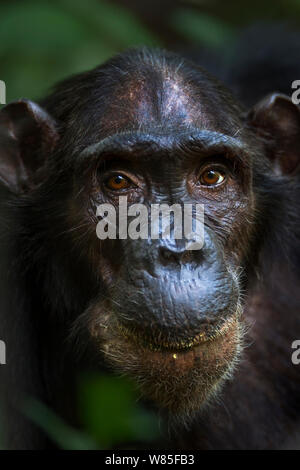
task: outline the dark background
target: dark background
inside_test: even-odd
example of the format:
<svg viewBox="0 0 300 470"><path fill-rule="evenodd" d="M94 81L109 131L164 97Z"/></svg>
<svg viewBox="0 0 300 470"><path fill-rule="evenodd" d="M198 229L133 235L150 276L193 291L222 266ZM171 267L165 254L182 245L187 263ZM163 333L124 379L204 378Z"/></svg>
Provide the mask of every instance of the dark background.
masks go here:
<svg viewBox="0 0 300 470"><path fill-rule="evenodd" d="M7 101L23 97L36 99L43 95L55 82L69 75L94 67L116 53L132 46L145 45L156 45L172 49L201 46L220 47L224 42L232 40L244 27L258 20L271 21L287 21L297 26L300 19L300 0L254 0L248 1L226 0L106 0L1 0L0 7L0 78L7 83Z"/></svg>

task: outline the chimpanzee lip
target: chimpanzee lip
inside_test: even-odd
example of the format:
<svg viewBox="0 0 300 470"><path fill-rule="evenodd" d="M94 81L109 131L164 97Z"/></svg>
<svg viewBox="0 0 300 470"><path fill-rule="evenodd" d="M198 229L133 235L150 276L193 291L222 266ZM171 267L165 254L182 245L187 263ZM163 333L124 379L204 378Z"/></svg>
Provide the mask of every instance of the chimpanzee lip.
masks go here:
<svg viewBox="0 0 300 470"><path fill-rule="evenodd" d="M150 335L119 323L117 324L117 328L120 334L128 341L134 342L143 348L154 351L162 351L177 352L190 350L204 343L212 342L222 336L226 334L232 325L236 320L236 316L234 315L209 331L201 331L197 334L178 341L167 339L159 333Z"/></svg>

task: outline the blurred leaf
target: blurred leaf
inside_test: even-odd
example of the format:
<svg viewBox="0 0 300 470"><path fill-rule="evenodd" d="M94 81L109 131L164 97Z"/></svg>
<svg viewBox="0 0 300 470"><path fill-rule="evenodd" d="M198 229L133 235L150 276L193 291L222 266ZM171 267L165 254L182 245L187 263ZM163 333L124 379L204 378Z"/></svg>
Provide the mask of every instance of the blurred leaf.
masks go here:
<svg viewBox="0 0 300 470"><path fill-rule="evenodd" d="M152 440L158 435L158 423L155 415L144 410L141 406L136 403L137 399L137 393L135 387L127 379L118 377L106 376L90 376L81 382L79 392L79 396L81 416L84 425L88 432L106 449L122 442Z"/></svg>
<svg viewBox="0 0 300 470"><path fill-rule="evenodd" d="M66 49L79 43L86 32L84 25L47 2L27 1L17 4L13 3L1 7L0 49L0 53L4 52L6 53L16 48L19 53L27 53L30 51L31 54L40 53L46 54L50 51L59 54L63 53L60 48Z"/></svg>
<svg viewBox="0 0 300 470"><path fill-rule="evenodd" d="M78 431L67 424L44 404L34 399L28 399L22 408L23 413L45 432L53 442L63 449L74 450L97 449L108 449L117 445L148 441L154 440L159 434L158 422L155 414L144 410L137 402L137 393L134 385L126 379L118 377L97 375L89 375L81 379L78 391L78 411L85 431Z"/></svg>
<svg viewBox="0 0 300 470"><path fill-rule="evenodd" d="M98 0L74 1L66 0L28 0L24 2L15 2L0 4L0 78L6 82L7 88L7 101L24 97L38 99L56 82L72 74L90 69L100 64L121 50L130 46L158 44L157 39L145 29L134 16L123 8Z"/></svg>
<svg viewBox="0 0 300 470"><path fill-rule="evenodd" d="M224 41L228 41L234 37L234 33L232 29L229 25L214 17L203 13L198 13L193 10L182 8L178 8L174 12L170 20L174 28L188 39L199 44L214 47L221 45Z"/></svg>
<svg viewBox="0 0 300 470"><path fill-rule="evenodd" d="M23 408L23 413L38 426L43 429L46 434L61 448L67 450L91 450L99 448L95 442L88 436L80 432L65 424L61 418L60 418L47 407L43 404L35 400L31 399L26 402Z"/></svg>
<svg viewBox="0 0 300 470"><path fill-rule="evenodd" d="M103 38L123 49L129 47L140 45L158 45L159 41L154 34L149 32L132 13L119 5L115 5L102 0L86 0L83 2L79 0L56 0L56 3L69 10L70 13L79 17Z"/></svg>

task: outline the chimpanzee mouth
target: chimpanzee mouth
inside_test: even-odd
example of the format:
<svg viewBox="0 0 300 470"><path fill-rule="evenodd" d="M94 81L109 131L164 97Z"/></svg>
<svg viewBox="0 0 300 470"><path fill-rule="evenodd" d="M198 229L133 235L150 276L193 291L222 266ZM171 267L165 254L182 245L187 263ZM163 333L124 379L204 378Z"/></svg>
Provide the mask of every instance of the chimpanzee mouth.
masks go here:
<svg viewBox="0 0 300 470"><path fill-rule="evenodd" d="M102 314L100 320L99 311L95 310L97 317L90 326L89 330L91 335L95 338L97 350L101 353L101 359L115 371L133 378L139 386L144 396L156 403L159 407L167 410L174 416L190 416L220 389L225 380L230 378L240 355L242 345L241 341L243 333L238 311L217 324L204 324L198 334L191 336L187 335L183 328L177 332L183 336L175 335L174 330L170 336L162 331L152 330L147 332L135 329L126 325L109 312Z"/></svg>
<svg viewBox="0 0 300 470"><path fill-rule="evenodd" d="M190 350L202 344L214 341L227 333L236 319L235 314L221 323L219 321L218 325L206 325L197 335L176 338L164 335L161 331L152 331L151 334L144 331L141 331L135 328L126 326L120 323L117 323L117 329L121 335L128 341L132 342L145 349L153 351L178 352Z"/></svg>

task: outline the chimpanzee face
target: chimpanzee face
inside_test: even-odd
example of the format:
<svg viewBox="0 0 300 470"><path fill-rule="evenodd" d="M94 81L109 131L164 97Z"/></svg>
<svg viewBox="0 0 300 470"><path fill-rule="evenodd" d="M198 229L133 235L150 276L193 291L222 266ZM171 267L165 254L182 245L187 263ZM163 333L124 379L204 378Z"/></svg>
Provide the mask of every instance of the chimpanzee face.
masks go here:
<svg viewBox="0 0 300 470"><path fill-rule="evenodd" d="M150 97L150 90L137 91L138 85L131 84L133 91L125 87L127 96L132 97L133 103L127 103L124 113L121 104L118 122L114 112L111 133L84 149L77 161L73 190L69 202L73 216L69 226L83 227L80 237L84 237L88 227L89 239L85 256L99 286L99 294L90 306L86 315L91 333L105 360L121 371L128 373L137 379L146 394L162 405L177 413L188 413L201 405L231 373L240 349L241 339L241 306L239 277L250 235L254 208L251 175L251 154L242 138L234 138L235 127L229 135L224 133L224 126L212 125L213 116L203 110L202 99L197 107L185 88L169 80L165 86L165 101L161 98L161 114L165 114L160 129L154 118L153 97L145 104L141 97ZM204 211L204 244L198 249L190 250L186 237L176 239L171 236L154 238L151 229L152 207L159 204L177 205L184 211L187 206L203 205ZM128 216L125 234L119 218L120 198L127 203L128 212L137 204L144 206L147 212L144 236L128 236L134 216ZM112 205L118 215L113 221L117 228L113 237L99 240L95 234L100 219L96 217L98 206ZM112 133L113 128L121 129L122 133ZM171 102L174 91L174 110ZM128 130L122 130L126 121ZM135 128L138 121L141 128Z"/></svg>

